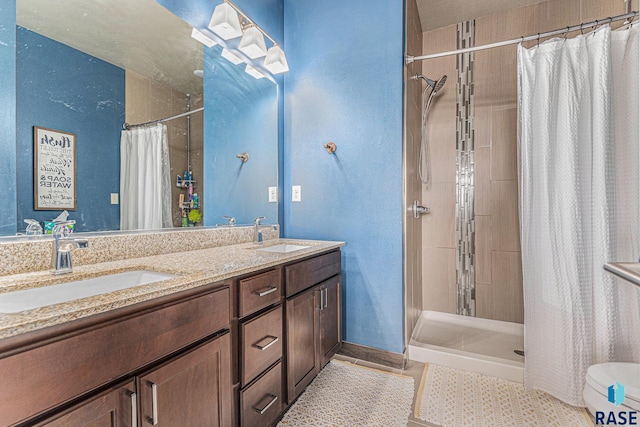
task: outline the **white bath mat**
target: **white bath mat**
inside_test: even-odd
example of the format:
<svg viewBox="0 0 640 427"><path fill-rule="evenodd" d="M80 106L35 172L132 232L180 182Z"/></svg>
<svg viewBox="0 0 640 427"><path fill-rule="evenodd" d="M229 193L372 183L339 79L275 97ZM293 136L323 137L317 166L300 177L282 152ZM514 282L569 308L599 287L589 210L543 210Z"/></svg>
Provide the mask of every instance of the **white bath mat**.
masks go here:
<svg viewBox="0 0 640 427"><path fill-rule="evenodd" d="M278 426L310 427L333 426L353 427L358 426L406 426L410 415L414 392L414 381L411 377L375 370L345 362L332 360L319 374L285 415Z"/></svg>
<svg viewBox="0 0 640 427"><path fill-rule="evenodd" d="M436 365L426 364L418 394L414 417L434 424L446 427L499 427L503 426L534 427L593 427L585 409L568 405L543 392L535 391L526 391L523 384L471 372L462 371Z"/></svg>

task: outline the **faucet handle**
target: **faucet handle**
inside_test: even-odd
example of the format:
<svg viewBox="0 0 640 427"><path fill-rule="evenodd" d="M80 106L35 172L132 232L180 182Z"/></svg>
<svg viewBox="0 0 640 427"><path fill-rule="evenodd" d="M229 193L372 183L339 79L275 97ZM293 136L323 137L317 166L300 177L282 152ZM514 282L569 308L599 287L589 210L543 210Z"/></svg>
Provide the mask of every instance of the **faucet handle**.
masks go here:
<svg viewBox="0 0 640 427"><path fill-rule="evenodd" d="M223 215L225 216L221 216L228 221L228 225L230 226L234 226L236 222L235 218L231 216L229 216Z"/></svg>
<svg viewBox="0 0 640 427"><path fill-rule="evenodd" d="M254 220L254 225L258 226L261 225L261 223L260 225L262 219L266 219L266 216L259 216L261 217L256 217Z"/></svg>

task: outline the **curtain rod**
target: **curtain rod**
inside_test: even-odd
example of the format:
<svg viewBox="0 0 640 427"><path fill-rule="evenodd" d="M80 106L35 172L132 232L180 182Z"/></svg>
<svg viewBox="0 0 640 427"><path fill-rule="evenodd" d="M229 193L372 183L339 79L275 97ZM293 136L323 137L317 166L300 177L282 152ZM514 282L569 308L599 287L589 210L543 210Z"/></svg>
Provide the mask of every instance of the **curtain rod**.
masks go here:
<svg viewBox="0 0 640 427"><path fill-rule="evenodd" d="M592 27L608 23L635 18L639 13L636 11L625 14L594 21L543 33L527 36L523 36L519 38L478 46L438 53L419 56L405 55L405 63L408 64L422 60L431 59L460 54L473 52L483 50L515 44L527 41L538 40L541 38L564 34L570 32Z"/></svg>
<svg viewBox="0 0 640 427"><path fill-rule="evenodd" d="M190 111L166 118L161 119L147 122L138 124L133 124L123 123L123 129L130 130L131 128L145 126L154 124L168 121L190 115L204 110L204 106L200 108L196 109Z"/></svg>

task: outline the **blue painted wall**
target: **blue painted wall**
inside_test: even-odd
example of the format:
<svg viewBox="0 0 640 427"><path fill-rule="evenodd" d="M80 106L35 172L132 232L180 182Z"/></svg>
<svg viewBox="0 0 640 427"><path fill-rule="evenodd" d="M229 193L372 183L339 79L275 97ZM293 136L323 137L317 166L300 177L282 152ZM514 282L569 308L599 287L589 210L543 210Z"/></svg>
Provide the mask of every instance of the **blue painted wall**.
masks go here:
<svg viewBox="0 0 640 427"><path fill-rule="evenodd" d="M234 3L244 12L248 15L275 39L286 50L284 39L284 5L283 0L235 0ZM195 0L155 0L160 4L192 26L205 29L209 22L214 8L223 1ZM284 146L284 123L283 119L284 113L284 75L274 76L277 83L278 113L278 152L283 154ZM284 230L284 211L285 207L283 186L284 178L284 157L280 154L278 158L278 193L279 201L277 205L277 219L272 217L268 219L267 223L279 222L281 226L281 234ZM211 204L206 203L205 224L214 224L219 222L219 218L211 217ZM205 109L205 122L207 119L207 107ZM205 107L206 107L207 99L205 94Z"/></svg>
<svg viewBox="0 0 640 427"><path fill-rule="evenodd" d="M403 21L403 1L338 0L312 1L285 0L285 42L290 71L285 78L285 146L284 153L285 175L285 200L291 200L291 185L302 185L302 202L285 204L285 237L342 240L348 243L343 250L343 338L347 341L399 353L403 351L403 318L404 314L402 256L402 165ZM328 155L322 146L332 140L338 147L336 155Z"/></svg>
<svg viewBox="0 0 640 427"><path fill-rule="evenodd" d="M277 144L278 132L278 118L277 87L267 79L258 80L245 73L243 64L235 65L220 56L222 47L205 48L204 85L205 114L204 131L204 179L206 215L204 221L205 226L224 222L222 215L234 216L238 224L251 224L256 216L267 216L265 223L277 223L278 213L277 203L268 203L268 187L277 186L278 178L274 165L278 164L278 152L274 149ZM243 152L249 153L249 159L245 164L234 156Z"/></svg>
<svg viewBox="0 0 640 427"><path fill-rule="evenodd" d="M16 124L15 106L16 96L15 86L16 80L16 57L15 53L16 39L16 13L15 0L0 0L0 74L2 81L0 85L0 184L0 235L10 235L16 233Z"/></svg>
<svg viewBox="0 0 640 427"><path fill-rule="evenodd" d="M125 70L25 29L17 27L17 68L20 78L17 85L17 224L18 230L24 230L23 218L34 218L40 221L52 219L61 211L33 211L33 125L76 133L77 211L70 211L70 219L76 219L76 231L95 231L119 229L119 205L110 205L110 193L119 193L120 156L119 151L120 134L125 117Z"/></svg>

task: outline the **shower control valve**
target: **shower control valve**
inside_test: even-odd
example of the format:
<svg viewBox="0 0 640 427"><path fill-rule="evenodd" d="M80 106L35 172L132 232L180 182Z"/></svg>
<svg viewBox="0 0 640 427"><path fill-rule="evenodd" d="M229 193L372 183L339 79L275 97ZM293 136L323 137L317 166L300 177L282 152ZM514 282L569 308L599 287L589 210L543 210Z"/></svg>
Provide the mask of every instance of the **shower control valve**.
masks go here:
<svg viewBox="0 0 640 427"><path fill-rule="evenodd" d="M419 205L419 201L418 200L414 200L412 209L414 216L415 219L420 218L420 215L430 213L430 208Z"/></svg>

